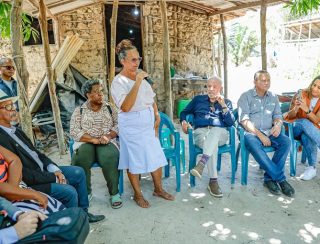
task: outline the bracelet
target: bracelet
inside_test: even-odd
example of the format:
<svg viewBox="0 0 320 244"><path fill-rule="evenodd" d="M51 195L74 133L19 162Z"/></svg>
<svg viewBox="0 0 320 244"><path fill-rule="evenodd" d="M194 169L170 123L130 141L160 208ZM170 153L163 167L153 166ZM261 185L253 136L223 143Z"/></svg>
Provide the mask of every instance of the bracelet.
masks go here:
<svg viewBox="0 0 320 244"><path fill-rule="evenodd" d="M308 115L312 112L309 108L308 112L305 113Z"/></svg>

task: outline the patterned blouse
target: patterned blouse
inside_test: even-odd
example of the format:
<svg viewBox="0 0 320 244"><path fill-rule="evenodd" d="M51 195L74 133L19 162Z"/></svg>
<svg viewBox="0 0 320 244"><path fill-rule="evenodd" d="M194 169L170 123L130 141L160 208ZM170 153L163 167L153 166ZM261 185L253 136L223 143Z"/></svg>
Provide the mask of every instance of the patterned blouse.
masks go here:
<svg viewBox="0 0 320 244"><path fill-rule="evenodd" d="M96 112L91 110L88 105L88 101L76 108L72 115L70 123L70 132L71 136L75 141L73 149L74 151L84 143L79 141L84 134L88 134L93 137L98 138L108 133L112 130L118 134L118 110L113 106L106 102L105 101L100 110ZM114 144L118 147L117 145L116 138L112 138L110 142ZM111 108L112 114L110 114L107 104ZM81 106L82 112L79 111Z"/></svg>

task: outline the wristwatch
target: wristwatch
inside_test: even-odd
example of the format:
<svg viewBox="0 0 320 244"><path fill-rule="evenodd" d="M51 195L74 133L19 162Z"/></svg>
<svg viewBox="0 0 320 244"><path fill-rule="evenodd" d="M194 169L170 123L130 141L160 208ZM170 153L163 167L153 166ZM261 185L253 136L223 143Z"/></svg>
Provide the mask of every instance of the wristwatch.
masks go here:
<svg viewBox="0 0 320 244"><path fill-rule="evenodd" d="M309 109L307 113L306 112L307 115L311 113L313 111Z"/></svg>

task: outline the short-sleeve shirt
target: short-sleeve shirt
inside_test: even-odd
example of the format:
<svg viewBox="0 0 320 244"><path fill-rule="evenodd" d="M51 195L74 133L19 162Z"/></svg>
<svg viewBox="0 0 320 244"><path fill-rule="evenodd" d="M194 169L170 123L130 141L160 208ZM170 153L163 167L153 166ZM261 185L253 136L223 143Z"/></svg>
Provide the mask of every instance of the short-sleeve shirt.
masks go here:
<svg viewBox="0 0 320 244"><path fill-rule="evenodd" d="M135 81L128 78L120 74L118 74L114 79L112 82L111 89L111 93L114 101L117 106L120 110L123 102L128 94L131 90L135 83ZM139 89L135 103L131 109L130 112L137 111L141 111L148 108L153 105L155 93L154 93L150 84L145 80L143 80L140 85Z"/></svg>
<svg viewBox="0 0 320 244"><path fill-rule="evenodd" d="M255 89L250 89L250 90L242 94L238 101L238 106L239 122L246 120L250 120L256 128L267 135L269 135L271 129L273 125L273 121L276 119L282 119L282 115L277 95L274 94L268 91L263 97L259 97Z"/></svg>

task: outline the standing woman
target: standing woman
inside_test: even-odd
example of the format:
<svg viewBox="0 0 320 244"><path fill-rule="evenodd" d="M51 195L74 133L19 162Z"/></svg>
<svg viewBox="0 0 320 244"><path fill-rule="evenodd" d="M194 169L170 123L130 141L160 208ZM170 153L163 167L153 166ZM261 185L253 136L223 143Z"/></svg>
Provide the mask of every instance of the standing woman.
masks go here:
<svg viewBox="0 0 320 244"><path fill-rule="evenodd" d="M300 177L303 180L310 180L316 176L317 148L320 148L320 107L320 76L317 76L311 83L307 89L301 90L293 97L290 108L289 112L284 116L286 120L290 122L295 121L293 129L294 138L301 139L301 141L307 156L309 167L306 168L304 172Z"/></svg>
<svg viewBox="0 0 320 244"><path fill-rule="evenodd" d="M123 67L121 72L116 76L112 82L111 91L112 96L117 106L120 110L118 120L120 144L120 153L119 170L127 169L129 179L134 191L134 199L138 206L145 208L151 207L149 203L142 194L139 179L139 174L151 172L154 184L154 190L153 195L169 200L175 200L172 195L163 190L161 181L162 175L162 167L167 164L165 156L160 145L159 139L156 136L160 120L156 103L154 101L155 94L150 85L145 79L148 75L145 71L137 72L141 59L135 46L132 45L131 41L125 39L118 44L116 50L119 60Z"/></svg>

